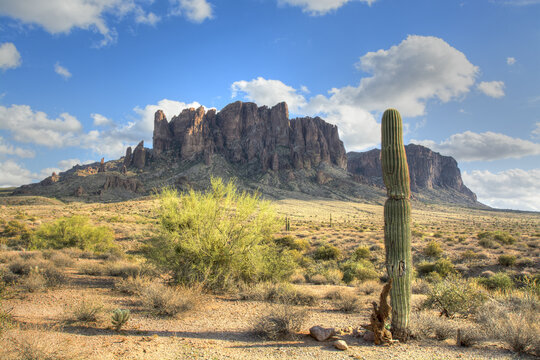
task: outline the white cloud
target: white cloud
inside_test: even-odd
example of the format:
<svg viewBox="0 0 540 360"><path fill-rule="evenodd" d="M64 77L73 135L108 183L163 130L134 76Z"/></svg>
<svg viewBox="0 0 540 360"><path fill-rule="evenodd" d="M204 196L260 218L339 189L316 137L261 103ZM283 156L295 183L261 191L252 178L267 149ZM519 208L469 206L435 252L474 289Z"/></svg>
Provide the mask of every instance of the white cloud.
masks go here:
<svg viewBox="0 0 540 360"><path fill-rule="evenodd" d="M259 77L250 81L243 80L234 82L231 86L232 94L233 99L242 93L246 99L250 100L262 105L272 106L283 101L287 102L289 109L293 112L295 112L306 105L306 100L303 95L298 94L298 91L292 87L285 84L278 80L269 80Z"/></svg>
<svg viewBox="0 0 540 360"><path fill-rule="evenodd" d="M514 65L516 63L516 59L513 57L507 57L506 61L508 65Z"/></svg>
<svg viewBox="0 0 540 360"><path fill-rule="evenodd" d="M536 122L534 130L532 132L532 136L536 138L540 138L540 122Z"/></svg>
<svg viewBox="0 0 540 360"><path fill-rule="evenodd" d="M92 113L91 116L93 120L93 125L96 126L108 126L112 124L113 124L112 120L107 118L106 117L102 115L97 113Z"/></svg>
<svg viewBox="0 0 540 360"><path fill-rule="evenodd" d="M137 12L137 14L134 20L138 23L145 24L153 26L159 21L161 20L161 17L157 15L152 12L146 13L141 9Z"/></svg>
<svg viewBox="0 0 540 360"><path fill-rule="evenodd" d="M23 158L31 158L35 157L35 152L31 150L17 147L5 142L3 138L0 135L0 157L4 155L14 155Z"/></svg>
<svg viewBox="0 0 540 360"><path fill-rule="evenodd" d="M485 170L486 171L477 170L470 172L463 172L462 176L465 184L474 192L477 194L479 201L491 206L501 208L540 211L540 183L538 180L540 177L540 169L535 169L527 171L520 169L512 169L495 173Z"/></svg>
<svg viewBox="0 0 540 360"><path fill-rule="evenodd" d="M500 98L504 96L505 95L504 90L504 82L502 81L492 81L490 82L480 82L477 86L478 90L485 94L486 95L495 98Z"/></svg>
<svg viewBox="0 0 540 360"><path fill-rule="evenodd" d="M68 79L72 76L71 72L66 68L60 65L59 62L55 62L57 63L54 66L54 70L57 74L61 76L65 79L67 80Z"/></svg>
<svg viewBox="0 0 540 360"><path fill-rule="evenodd" d="M387 50L379 50L375 52L370 52L361 57L357 67L365 72L372 73L371 77L363 78L358 87L350 86L332 90L333 96L341 103L355 103L370 111L381 111L387 108L392 107L399 109L403 116L418 116L424 114L427 100L434 99L446 102L467 94L474 83L479 69L469 62L464 54L451 46L443 40L435 37L410 35L398 45L394 46Z"/></svg>
<svg viewBox="0 0 540 360"><path fill-rule="evenodd" d="M36 179L36 174L34 174L23 166L11 160L8 160L4 162L0 162L0 169L3 169L0 172L0 187L7 187L18 186L23 184L27 184L31 182Z"/></svg>
<svg viewBox="0 0 540 360"><path fill-rule="evenodd" d="M449 155L455 158L459 161L487 161L510 158L520 158L525 156L536 155L540 155L540 144L494 132L475 133L470 131L453 135L439 144L429 140L411 140L411 143L423 145L435 151L440 152L445 155Z"/></svg>
<svg viewBox="0 0 540 360"><path fill-rule="evenodd" d="M0 69L6 70L15 68L21 65L21 58L20 54L13 43L6 42L1 44L0 45Z"/></svg>
<svg viewBox="0 0 540 360"><path fill-rule="evenodd" d="M46 146L51 148L58 147L78 145L76 135L82 131L82 124L74 117L67 113L60 114L59 118L54 119L50 119L45 112L33 111L29 105L13 105L10 107L0 106L0 129L10 131L16 141L27 143L33 143Z"/></svg>
<svg viewBox="0 0 540 360"><path fill-rule="evenodd" d="M302 8L302 11L309 14L313 16L324 15L335 10L336 10L352 0L278 0L278 5L285 5L296 6ZM377 0L358 0L370 5Z"/></svg>
<svg viewBox="0 0 540 360"><path fill-rule="evenodd" d="M292 112L312 116L319 115L339 127L341 136L348 150L360 150L377 145L380 138L380 127L372 112L381 112L387 108L392 107L399 109L403 116L419 116L424 114L427 101L433 99L446 102L464 95L469 92L475 81L479 69L470 63L463 54L439 38L418 36L409 36L404 41L388 50L382 50L368 53L361 57L357 67L373 75L362 79L358 85L331 89L328 96L319 94L308 99L296 89L278 80L259 78L249 81L241 80L233 83L231 87L233 97L240 95L261 105L271 106L285 100Z"/></svg>
<svg viewBox="0 0 540 360"><path fill-rule="evenodd" d="M212 6L205 0L172 0L175 5L174 6L171 12L172 15L182 15L191 21L198 23L200 23L207 19L211 19L213 16Z"/></svg>

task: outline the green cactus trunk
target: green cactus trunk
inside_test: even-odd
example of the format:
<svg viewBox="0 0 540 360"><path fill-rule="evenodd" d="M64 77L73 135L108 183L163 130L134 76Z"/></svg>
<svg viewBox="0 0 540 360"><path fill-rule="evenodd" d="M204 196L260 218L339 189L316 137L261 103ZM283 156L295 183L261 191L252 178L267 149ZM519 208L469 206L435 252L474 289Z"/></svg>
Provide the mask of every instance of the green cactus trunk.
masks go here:
<svg viewBox="0 0 540 360"><path fill-rule="evenodd" d="M394 109L387 109L383 115L382 122L381 159L383 176L388 198L384 207L386 264L388 276L393 279L393 285L390 294L392 310L392 331L393 337L403 342L408 340L410 335L409 326L412 269L411 240L411 229L410 182L408 166L402 136L402 121L399 112Z"/></svg>

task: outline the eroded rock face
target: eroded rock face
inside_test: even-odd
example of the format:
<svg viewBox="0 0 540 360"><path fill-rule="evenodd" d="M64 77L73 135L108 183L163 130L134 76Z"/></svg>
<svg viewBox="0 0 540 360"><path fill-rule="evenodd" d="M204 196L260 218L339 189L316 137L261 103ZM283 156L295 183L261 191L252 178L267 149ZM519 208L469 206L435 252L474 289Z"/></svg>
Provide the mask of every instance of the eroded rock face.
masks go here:
<svg viewBox="0 0 540 360"><path fill-rule="evenodd" d="M411 191L415 192L419 192L424 189L445 188L456 190L470 198L471 200L476 201L476 195L464 185L461 176L456 160L451 157L442 155L423 146L414 144L405 145L406 156L409 167ZM382 177L380 153L380 149L374 149L363 153L351 152L347 153L348 161L347 170L356 175L371 179L377 179Z"/></svg>
<svg viewBox="0 0 540 360"><path fill-rule="evenodd" d="M98 174L99 173L105 172L105 167L104 158L101 158L100 165L98 170Z"/></svg>
<svg viewBox="0 0 540 360"><path fill-rule="evenodd" d="M59 181L60 177L60 176L55 173L57 172L53 172L52 175L46 178L39 183L44 186L49 185L51 185Z"/></svg>
<svg viewBox="0 0 540 360"><path fill-rule="evenodd" d="M146 164L146 150L144 147L144 141L141 141L136 147L133 151L131 165L137 168L142 169Z"/></svg>
<svg viewBox="0 0 540 360"><path fill-rule="evenodd" d="M300 118L289 120L287 103L280 103L271 108L265 106L259 107L253 103L244 103L239 101L228 105L219 112L212 109L205 112L204 107L185 109L168 123L162 111L157 111L155 115L153 141L153 154L173 156L181 160L191 160L204 159L208 165L210 156L215 153L223 155L230 162L243 164L256 163L262 171L272 170L312 168L324 163L331 164L345 169L347 162L344 146L339 137L337 127L319 118Z"/></svg>
<svg viewBox="0 0 540 360"><path fill-rule="evenodd" d="M144 190L142 185L140 181L135 179L129 178L125 178L118 176L114 175L110 175L106 177L105 182L103 186L103 190L106 191L111 189L115 189L120 188L134 192L143 192Z"/></svg>

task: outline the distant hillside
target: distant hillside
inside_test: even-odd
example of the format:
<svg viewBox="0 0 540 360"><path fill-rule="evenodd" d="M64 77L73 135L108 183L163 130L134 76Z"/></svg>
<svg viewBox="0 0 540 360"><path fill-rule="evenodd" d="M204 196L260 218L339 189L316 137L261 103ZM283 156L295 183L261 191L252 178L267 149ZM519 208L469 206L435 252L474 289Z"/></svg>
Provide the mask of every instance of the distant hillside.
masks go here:
<svg viewBox="0 0 540 360"><path fill-rule="evenodd" d="M155 114L152 149L145 148L143 142L133 149L129 148L121 159L75 167L61 174L53 174L39 183L21 186L13 192L17 195L34 195L54 197L70 201L119 201L147 195L164 186L171 186L181 190L207 188L212 176L235 180L240 188L251 191L259 191L268 198L329 198L377 203L384 203L385 193L380 174L379 150L363 153L346 153L337 128L318 117L303 117L289 120L287 105L283 102L271 108L238 101L228 105L219 112L213 109L206 111L203 107L186 109L169 121L160 109ZM462 184L458 168L454 160L432 152L426 148L408 145L408 153L414 148L411 158L411 184L418 200L433 202L447 202L479 207L475 195Z"/></svg>
<svg viewBox="0 0 540 360"><path fill-rule="evenodd" d="M405 146L407 161L409 166L411 190L415 193L417 198L428 200L432 198L440 197L441 200L453 203L477 204L477 197L471 190L464 185L456 160L448 156L444 156L421 145L410 144ZM363 177L367 181L379 186L384 187L381 171L380 149L374 149L366 152L351 152L347 153L348 162L347 168L350 173Z"/></svg>

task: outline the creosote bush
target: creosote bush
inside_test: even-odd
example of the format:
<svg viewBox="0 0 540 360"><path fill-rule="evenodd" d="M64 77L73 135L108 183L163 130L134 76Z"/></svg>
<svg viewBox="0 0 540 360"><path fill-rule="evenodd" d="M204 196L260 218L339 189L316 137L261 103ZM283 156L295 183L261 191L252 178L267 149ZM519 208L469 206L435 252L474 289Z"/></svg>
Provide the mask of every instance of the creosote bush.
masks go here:
<svg viewBox="0 0 540 360"><path fill-rule="evenodd" d="M509 255L503 254L499 256L498 261L500 265L507 266L507 267L512 266L516 264L517 259L515 255Z"/></svg>
<svg viewBox="0 0 540 360"><path fill-rule="evenodd" d="M499 272L490 277L486 278L480 278L476 281L483 286L490 290L496 290L505 291L509 290L513 288L514 284L513 280L507 274Z"/></svg>
<svg viewBox="0 0 540 360"><path fill-rule="evenodd" d="M332 245L328 244L323 244L316 249L313 255L313 258L317 260L337 260L339 259L341 255L341 251L336 247Z"/></svg>
<svg viewBox="0 0 540 360"><path fill-rule="evenodd" d="M485 292L480 289L473 281L461 278L458 274L451 274L441 281L432 284L426 300L424 306L430 308L434 308L440 311L441 315L448 317L452 317L457 314L467 315L472 313L485 302L487 298Z"/></svg>
<svg viewBox="0 0 540 360"><path fill-rule="evenodd" d="M375 268L374 264L367 260L363 259L358 261L349 261L342 264L341 266L343 273L343 280L345 283L349 283L355 280L361 282L370 280L374 280L378 279L380 275Z"/></svg>
<svg viewBox="0 0 540 360"><path fill-rule="evenodd" d="M152 240L146 250L147 256L165 271L171 272L177 282L185 285L202 284L209 289L219 291L228 289L238 282L250 283L267 280L276 281L287 279L294 272L295 264L289 250L277 246L272 237L278 231L281 225L274 209L268 201L261 200L260 196L256 194L240 193L233 183L224 184L222 180L213 178L211 182L211 189L205 193L192 190L187 193L179 194L176 190L164 189L158 196L160 206L159 212L160 235Z"/></svg>
<svg viewBox="0 0 540 360"><path fill-rule="evenodd" d="M174 317L194 309L201 305L203 303L204 297L200 288L196 286L188 287L184 286L176 287L167 286L160 283L152 283L141 290L140 297L144 306L152 313L159 316L170 317Z"/></svg>
<svg viewBox="0 0 540 360"><path fill-rule="evenodd" d="M435 241L430 241L427 245L423 252L425 256L436 258L440 258L443 253L443 251L439 242Z"/></svg>
<svg viewBox="0 0 540 360"><path fill-rule="evenodd" d="M105 226L96 226L90 223L87 217L79 215L61 218L51 223L43 224L35 233L32 237L30 247L36 249L58 249L74 247L84 250L99 253L115 250L116 246L114 243L114 234L112 230Z"/></svg>

